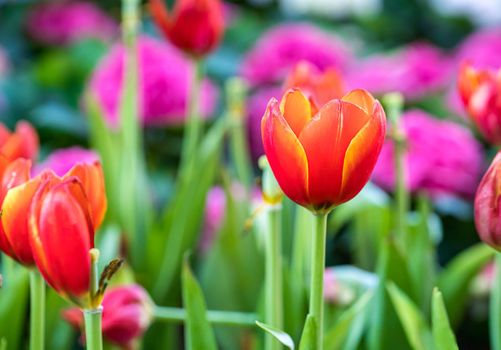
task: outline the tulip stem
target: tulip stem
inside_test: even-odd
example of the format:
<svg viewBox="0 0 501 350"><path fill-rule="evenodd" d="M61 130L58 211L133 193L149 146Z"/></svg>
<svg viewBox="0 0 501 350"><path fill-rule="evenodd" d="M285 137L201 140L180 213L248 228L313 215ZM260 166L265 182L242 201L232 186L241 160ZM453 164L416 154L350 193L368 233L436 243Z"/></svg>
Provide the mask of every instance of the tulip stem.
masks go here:
<svg viewBox="0 0 501 350"><path fill-rule="evenodd" d="M265 322L270 325L278 329L283 329L283 323L282 279L281 268L282 261L281 252L281 227L280 223L281 217L281 203L274 205L269 205L267 210L268 218L268 226L266 231L265 250L266 259L265 280ZM275 350L282 349L280 342L271 335L267 334L265 340L265 350Z"/></svg>
<svg viewBox="0 0 501 350"><path fill-rule="evenodd" d="M185 133L183 140L181 160L181 164L180 166L181 172L187 171L188 165L193 161L193 157L197 148L198 147L202 132L201 133L202 126L200 112L200 106L201 88L203 72L202 65L202 61L199 59L193 59L193 69L189 88L187 117Z"/></svg>
<svg viewBox="0 0 501 350"><path fill-rule="evenodd" d="M328 214L319 214L315 216L313 247L312 245L311 268L310 297L309 306L309 314L313 316L316 321L317 326L315 330L315 334L317 349L321 349L323 342L323 308L324 304L323 295L323 284L325 264L326 235L327 223L327 218Z"/></svg>
<svg viewBox="0 0 501 350"><path fill-rule="evenodd" d="M227 311L207 310L207 318L210 323L227 326L246 327L255 327L255 322L258 318L256 314L252 313L238 312ZM153 312L154 318L158 321L162 321L178 323L185 322L187 317L186 310L182 308L156 306Z"/></svg>
<svg viewBox="0 0 501 350"><path fill-rule="evenodd" d="M494 350L501 350L501 253L497 253L495 259L495 274L494 285L492 289L491 288L490 303L489 318L490 334L491 348Z"/></svg>
<svg viewBox="0 0 501 350"><path fill-rule="evenodd" d="M38 270L34 269L30 271L30 302L31 304L30 308L31 312L30 319L30 350L44 350L45 318L45 283Z"/></svg>
<svg viewBox="0 0 501 350"><path fill-rule="evenodd" d="M95 309L90 309L84 310L85 329L86 341L86 350L103 350L102 339L102 307L100 306Z"/></svg>

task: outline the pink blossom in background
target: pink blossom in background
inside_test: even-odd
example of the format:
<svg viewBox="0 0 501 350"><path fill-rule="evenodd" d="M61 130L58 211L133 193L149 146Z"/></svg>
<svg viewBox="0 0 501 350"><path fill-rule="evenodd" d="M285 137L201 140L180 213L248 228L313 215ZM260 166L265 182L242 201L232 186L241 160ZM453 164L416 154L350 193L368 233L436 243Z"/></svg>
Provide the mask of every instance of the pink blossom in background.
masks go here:
<svg viewBox="0 0 501 350"><path fill-rule="evenodd" d="M332 267L327 267L324 271L324 298L327 303L333 304L344 305L348 304L353 301L356 296L353 290L348 286L338 281L335 274L335 269Z"/></svg>
<svg viewBox="0 0 501 350"><path fill-rule="evenodd" d="M94 151L74 146L69 148L55 150L42 162L36 165L33 171L35 175L40 173L45 169L52 169L58 176L62 176L68 172L76 163L92 163L99 160L99 156Z"/></svg>
<svg viewBox="0 0 501 350"><path fill-rule="evenodd" d="M282 94L282 87L266 87L256 90L253 94L248 97L246 106L247 110L247 128L250 150L252 158L256 163L260 156L264 154L264 149L262 144L261 129L261 120L265 111L270 98L274 97L279 98Z"/></svg>
<svg viewBox="0 0 501 350"><path fill-rule="evenodd" d="M311 63L321 70L331 67L343 71L352 59L351 51L335 36L321 30L312 24L283 24L272 28L261 36L254 46L244 57L241 69L241 74L253 86L266 84L281 83L292 67L301 60L305 60Z"/></svg>
<svg viewBox="0 0 501 350"><path fill-rule="evenodd" d="M36 6L28 16L26 24L29 35L34 39L42 43L50 45L66 45L87 38L96 38L106 41L110 41L117 36L119 32L117 23L105 14L106 13L90 1L61 1L49 2Z"/></svg>
<svg viewBox="0 0 501 350"><path fill-rule="evenodd" d="M425 190L433 196L445 194L471 198L474 194L484 167L481 145L472 135L468 129L450 121L441 121L420 110L412 110L404 113L402 117L402 125L407 137L407 153L406 162L407 184L411 191ZM373 180L383 188L390 191L394 190L394 170L393 147L392 141L387 139L381 153L373 174Z"/></svg>
<svg viewBox="0 0 501 350"><path fill-rule="evenodd" d="M349 89L364 88L374 94L382 94L394 91L401 92L407 99L415 100L440 91L447 87L451 78L453 63L451 59L437 47L427 43L418 42L409 45L390 55L375 55L362 60L347 74L346 78Z"/></svg>
<svg viewBox="0 0 501 350"><path fill-rule="evenodd" d="M141 36L138 41L139 53L139 91L140 117L144 125L174 125L181 124L185 120L188 97L190 77L193 69L191 63L184 57L182 53L166 42L158 40L145 36ZM102 60L92 75L89 85L90 91L95 94L106 112L106 118L111 126L117 126L119 122L118 116L124 67L124 47L120 44L116 44ZM201 102L202 117L209 117L215 109L217 97L217 91L215 87L209 80L205 80L202 87Z"/></svg>
<svg viewBox="0 0 501 350"><path fill-rule="evenodd" d="M103 308L102 323L102 330L104 339L111 343L119 346L123 349L136 349L135 342L142 336L149 326L152 320L152 313L153 303L146 291L140 286L135 284L133 285L126 285L113 288L105 293L102 304ZM77 307L68 309L63 312L63 318L75 328L79 330L83 330L84 321L82 311Z"/></svg>

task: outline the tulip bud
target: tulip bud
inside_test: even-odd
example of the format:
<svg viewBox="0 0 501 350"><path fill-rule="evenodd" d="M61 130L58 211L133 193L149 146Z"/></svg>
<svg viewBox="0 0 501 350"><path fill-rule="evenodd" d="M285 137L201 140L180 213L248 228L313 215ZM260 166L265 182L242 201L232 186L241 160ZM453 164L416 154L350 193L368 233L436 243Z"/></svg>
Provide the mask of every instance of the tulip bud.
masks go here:
<svg viewBox="0 0 501 350"><path fill-rule="evenodd" d="M285 93L280 103L275 99L270 100L262 122L262 136L265 153L274 175L283 192L292 200L316 213L326 213L336 206L349 200L359 193L369 179L382 147L385 135L386 123L385 114L380 103L364 90L354 90L340 99L333 100L323 105L315 115L310 101L300 90L292 89Z"/></svg>
<svg viewBox="0 0 501 350"><path fill-rule="evenodd" d="M0 154L4 156L8 161L12 161L18 158L24 158L34 160L36 159L38 153L39 143L37 133L29 123L22 121L17 124L14 132L10 133L3 124L0 124Z"/></svg>
<svg viewBox="0 0 501 350"><path fill-rule="evenodd" d="M150 11L154 20L165 36L178 48L195 57L205 56L215 48L219 43L223 34L224 29L223 10L221 0L176 0L172 14L169 14L163 0L150 0Z"/></svg>
<svg viewBox="0 0 501 350"><path fill-rule="evenodd" d="M497 145L501 144L501 69L496 72L488 70L478 70L468 64L464 64L461 69L458 81L459 92L472 120L475 124L486 140L493 144Z"/></svg>
<svg viewBox="0 0 501 350"><path fill-rule="evenodd" d="M128 285L114 288L109 290L105 295L102 304L103 308L102 329L104 339L125 349L133 348L134 342L141 337L151 323L153 303L145 290L140 285ZM64 311L63 318L67 321L74 327L79 330L83 329L83 315L81 310L77 308L72 308Z"/></svg>
<svg viewBox="0 0 501 350"><path fill-rule="evenodd" d="M492 163L485 174L480 183L477 190L474 203L474 212L476 229L482 241L496 249L501 251L501 152L498 152Z"/></svg>

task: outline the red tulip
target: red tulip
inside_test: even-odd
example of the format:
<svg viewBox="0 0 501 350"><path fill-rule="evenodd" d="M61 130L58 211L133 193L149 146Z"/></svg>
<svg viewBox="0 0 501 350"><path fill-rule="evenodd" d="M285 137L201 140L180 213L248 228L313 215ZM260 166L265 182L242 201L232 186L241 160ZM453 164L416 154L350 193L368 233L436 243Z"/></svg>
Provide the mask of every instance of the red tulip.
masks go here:
<svg viewBox="0 0 501 350"><path fill-rule="evenodd" d="M314 114L323 105L333 99L340 98L344 95L344 89L342 80L340 74L333 68L328 68L325 72L321 72L318 68L307 61L300 61L293 69L285 81L285 89L298 88L309 98Z"/></svg>
<svg viewBox="0 0 501 350"><path fill-rule="evenodd" d="M501 251L501 152L498 153L479 184L475 198L474 205L474 212L476 228L481 240L496 249Z"/></svg>
<svg viewBox="0 0 501 350"><path fill-rule="evenodd" d="M284 193L293 201L317 213L327 212L333 207L351 199L362 189L369 179L383 144L386 126L385 114L379 102L364 90L354 90L340 99L335 99L323 105L317 113L313 115L311 103L303 93L295 88L285 93L280 104L274 98L270 100L262 121L262 136L265 153L275 176Z"/></svg>
<svg viewBox="0 0 501 350"><path fill-rule="evenodd" d="M91 262L89 252L94 246L94 237L95 231L102 220L106 206L106 198L104 192L104 178L99 163L93 164L79 164L73 168L61 179L54 175L46 177L34 197L30 208L29 235L33 256L37 266L47 282L61 295L68 298L81 307L87 306L89 302L88 294Z"/></svg>
<svg viewBox="0 0 501 350"><path fill-rule="evenodd" d="M0 154L4 156L8 161L12 161L18 158L23 158L35 160L37 156L39 146L37 133L29 123L22 121L16 125L16 130L12 133L2 124L0 124Z"/></svg>
<svg viewBox="0 0 501 350"><path fill-rule="evenodd" d="M459 92L471 118L485 138L491 143L497 145L501 144L501 68L496 72L485 70L479 70L465 63L461 69L458 81Z"/></svg>
<svg viewBox="0 0 501 350"><path fill-rule="evenodd" d="M163 0L150 0L149 8L154 20L163 33L175 46L189 54L198 57L205 56L215 48L219 43L222 37L224 29L223 10L221 0L177 0L174 7L173 11L170 15Z"/></svg>
<svg viewBox="0 0 501 350"><path fill-rule="evenodd" d="M114 288L105 293L102 303L103 309L102 327L103 337L109 342L117 345L124 349L129 349L134 348L134 342L141 337L150 325L152 317L152 310L153 304L147 292L140 285L128 285ZM77 308L72 308L64 311L63 316L72 326L79 330L83 328L83 315L81 310Z"/></svg>

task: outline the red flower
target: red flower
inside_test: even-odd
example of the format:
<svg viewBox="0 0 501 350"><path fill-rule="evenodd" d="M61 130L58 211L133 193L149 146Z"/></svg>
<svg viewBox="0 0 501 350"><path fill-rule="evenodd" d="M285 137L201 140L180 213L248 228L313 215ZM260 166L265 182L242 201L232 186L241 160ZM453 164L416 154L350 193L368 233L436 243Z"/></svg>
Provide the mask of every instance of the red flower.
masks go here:
<svg viewBox="0 0 501 350"><path fill-rule="evenodd" d="M198 57L205 56L215 48L219 43L222 37L224 29L224 25L222 4L220 0L177 0L174 7L173 11L170 15L163 0L150 0L149 7L154 20L163 33L175 46L189 54Z"/></svg>
<svg viewBox="0 0 501 350"><path fill-rule="evenodd" d="M103 308L102 329L103 335L106 340L125 349L132 349L134 342L142 336L149 326L152 318L152 308L153 304L147 292L140 285L128 285L114 288L110 290L104 296L102 304ZM72 308L64 311L63 316L72 326L79 330L83 328L83 315L81 310L77 308Z"/></svg>
<svg viewBox="0 0 501 350"><path fill-rule="evenodd" d="M465 63L461 69L458 81L458 86L461 97L468 111L471 118L485 138L491 143L497 145L501 144L501 68L496 72L485 70L479 70Z"/></svg>
<svg viewBox="0 0 501 350"><path fill-rule="evenodd" d="M88 295L90 272L90 261L89 250L94 247L94 237L95 231L101 222L106 208L106 198L104 192L104 180L100 164L96 162L92 164L78 164L73 168L61 179L49 172L36 193L30 206L29 235L33 256L37 266L47 282L60 294L82 307L88 306L89 301Z"/></svg>
<svg viewBox="0 0 501 350"><path fill-rule="evenodd" d="M496 249L501 251L501 152L498 153L479 184L475 198L474 205L474 212L476 228L481 240Z"/></svg>
<svg viewBox="0 0 501 350"><path fill-rule="evenodd" d="M386 121L384 112L379 102L364 90L354 90L340 99L335 99L323 105L317 113L313 115L311 103L303 93L295 88L285 93L280 104L274 98L270 100L262 121L262 136L265 152L273 172L284 193L293 201L316 212L327 212L333 207L351 199L362 189L368 180L375 165L385 137Z"/></svg>
<svg viewBox="0 0 501 350"><path fill-rule="evenodd" d="M11 133L3 124L0 124L0 154L8 160L6 161L12 161L18 158L24 158L34 160L36 159L38 153L39 143L37 133L29 123L22 121L17 123L15 131Z"/></svg>

